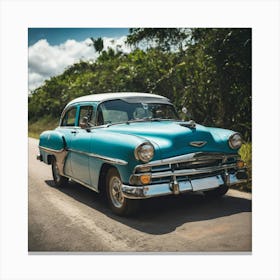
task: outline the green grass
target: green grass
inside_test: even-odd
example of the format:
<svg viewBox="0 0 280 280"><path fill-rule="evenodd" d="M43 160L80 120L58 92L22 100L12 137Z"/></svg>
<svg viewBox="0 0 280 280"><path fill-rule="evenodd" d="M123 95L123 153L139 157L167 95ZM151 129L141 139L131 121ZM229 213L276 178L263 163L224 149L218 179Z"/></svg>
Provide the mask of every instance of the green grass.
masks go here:
<svg viewBox="0 0 280 280"><path fill-rule="evenodd" d="M252 143L244 143L240 149L239 153L242 159L243 160L245 161L248 171L249 178L248 183L240 185L238 189L250 192L252 191Z"/></svg>
<svg viewBox="0 0 280 280"><path fill-rule="evenodd" d="M57 127L58 125L58 120L56 119L52 119L52 118L48 116L49 117L45 117L37 121L33 122L30 121L28 124L28 136L33 138L37 138L38 139L40 134L44 131L47 130L51 130Z"/></svg>

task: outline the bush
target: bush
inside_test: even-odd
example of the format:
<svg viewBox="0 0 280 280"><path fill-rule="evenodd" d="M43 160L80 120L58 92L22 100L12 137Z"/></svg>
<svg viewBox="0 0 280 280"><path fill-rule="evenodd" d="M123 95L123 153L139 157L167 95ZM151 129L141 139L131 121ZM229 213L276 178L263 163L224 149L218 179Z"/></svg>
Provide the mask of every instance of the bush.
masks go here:
<svg viewBox="0 0 280 280"><path fill-rule="evenodd" d="M248 183L242 184L240 187L241 190L243 190L251 192L252 190L252 143L248 142L248 143L243 144L239 152L240 155L242 159L243 160L245 161L248 171L249 178Z"/></svg>
<svg viewBox="0 0 280 280"><path fill-rule="evenodd" d="M33 138L37 138L38 139L40 134L44 131L47 130L51 130L57 127L58 125L58 120L56 117L55 119L50 116L44 116L46 117L42 117L40 120L34 121L29 121L28 128L28 136Z"/></svg>

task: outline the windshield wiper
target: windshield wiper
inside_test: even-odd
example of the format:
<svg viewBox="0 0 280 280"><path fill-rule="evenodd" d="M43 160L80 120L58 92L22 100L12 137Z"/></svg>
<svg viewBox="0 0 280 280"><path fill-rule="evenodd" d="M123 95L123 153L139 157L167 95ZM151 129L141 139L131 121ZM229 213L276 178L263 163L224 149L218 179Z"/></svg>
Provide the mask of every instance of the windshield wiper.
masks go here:
<svg viewBox="0 0 280 280"><path fill-rule="evenodd" d="M101 126L104 127L109 127L113 125L123 124L127 124L141 122L145 122L162 121L179 121L175 119L171 119L155 118L142 118L140 119L134 119L120 122L110 123L108 123Z"/></svg>
<svg viewBox="0 0 280 280"><path fill-rule="evenodd" d="M185 127L191 128L195 128L196 126L196 124L194 120L192 120L188 121L180 122L179 125Z"/></svg>
<svg viewBox="0 0 280 280"><path fill-rule="evenodd" d="M145 122L160 121L176 121L175 119L171 119L157 118L152 118L148 117L150 118L145 118L130 120L125 123L140 122Z"/></svg>
<svg viewBox="0 0 280 280"><path fill-rule="evenodd" d="M161 119L157 118L153 118L147 117L146 118L136 119L128 121L129 123L132 122L141 122L154 121L158 121Z"/></svg>

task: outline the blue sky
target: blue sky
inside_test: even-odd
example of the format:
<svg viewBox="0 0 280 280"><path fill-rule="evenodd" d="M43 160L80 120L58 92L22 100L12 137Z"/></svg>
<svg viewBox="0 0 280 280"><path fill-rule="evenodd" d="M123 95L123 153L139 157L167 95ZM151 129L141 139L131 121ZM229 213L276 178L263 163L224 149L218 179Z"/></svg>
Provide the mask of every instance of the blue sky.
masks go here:
<svg viewBox="0 0 280 280"><path fill-rule="evenodd" d="M130 29L126 28L28 28L28 46L35 44L38 41L42 39L46 39L50 45L57 45L62 43L70 39L78 41L82 41L87 38L94 37L92 38L105 37L116 38L128 35Z"/></svg>
<svg viewBox="0 0 280 280"><path fill-rule="evenodd" d="M115 50L120 49L124 52L129 53L131 50L130 46L126 45L126 39L129 32L129 28L28 28L28 69L29 93L43 84L45 80L62 73L69 66L81 60L88 61L94 61L99 55L95 50L90 39L91 37L95 38L102 37L104 44L104 50L111 48Z"/></svg>

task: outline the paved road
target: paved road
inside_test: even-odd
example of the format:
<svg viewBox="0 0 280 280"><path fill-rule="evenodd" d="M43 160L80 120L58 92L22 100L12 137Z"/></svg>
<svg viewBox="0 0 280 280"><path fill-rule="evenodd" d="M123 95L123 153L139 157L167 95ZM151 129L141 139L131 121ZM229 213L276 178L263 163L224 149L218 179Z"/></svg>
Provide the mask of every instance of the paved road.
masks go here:
<svg viewBox="0 0 280 280"><path fill-rule="evenodd" d="M104 199L94 192L76 183L72 182L66 187L62 189L55 188L51 181L51 167L36 160L38 141L29 137L29 181L28 192L29 196L28 209L28 244L30 252L46 251L81 252L230 252L251 251L251 195L234 190L230 190L227 196L217 201L208 200L201 194L191 194L172 197L165 197L143 201L141 212L135 218L125 218L114 215L108 208Z"/></svg>

